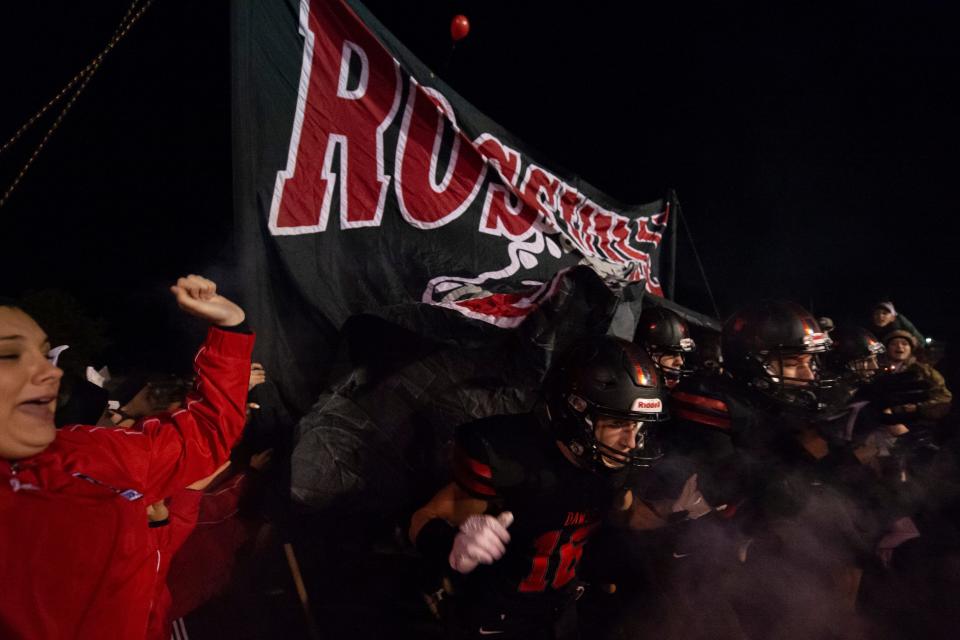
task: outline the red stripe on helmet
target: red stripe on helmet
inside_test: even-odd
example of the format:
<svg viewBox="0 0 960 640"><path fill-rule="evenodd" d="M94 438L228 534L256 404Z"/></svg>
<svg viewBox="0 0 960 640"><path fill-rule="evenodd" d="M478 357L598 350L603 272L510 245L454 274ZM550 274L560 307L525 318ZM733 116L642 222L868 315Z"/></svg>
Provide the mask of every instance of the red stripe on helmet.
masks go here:
<svg viewBox="0 0 960 640"><path fill-rule="evenodd" d="M649 366L639 360L637 356L637 352L638 346L631 344L624 348L624 349L634 369L635 381L638 385L648 387L654 387L659 386L656 369Z"/></svg>

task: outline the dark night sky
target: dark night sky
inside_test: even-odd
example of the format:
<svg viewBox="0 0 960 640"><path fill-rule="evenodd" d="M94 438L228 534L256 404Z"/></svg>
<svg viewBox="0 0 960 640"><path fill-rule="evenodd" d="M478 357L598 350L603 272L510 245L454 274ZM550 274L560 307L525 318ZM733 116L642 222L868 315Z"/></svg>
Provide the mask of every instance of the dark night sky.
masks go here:
<svg viewBox="0 0 960 640"><path fill-rule="evenodd" d="M949 2L852 3L820 9L804 5L724 3L584 3L469 1L413 3L378 0L367 5L408 47L477 107L555 161L623 201L648 201L676 187L723 314L760 295L791 298L837 317L863 312L880 292L888 292L924 332L955 339L954 319L959 313L954 218L960 210L955 182L959 105L955 96L960 62L955 13ZM181 271L200 270L222 253L231 233L229 3L158 1L105 63L1 215L3 228L3 294L54 286L69 291L115 324L144 321L149 296ZM3 71L0 136L5 138L100 48L129 4L126 0L101 0L95 3L7 3L0 11L0 59ZM705 312L711 311L685 239L681 240L679 301ZM5 187L36 141L34 135L0 158L0 180ZM456 12L469 15L473 31L450 58L448 22Z"/></svg>

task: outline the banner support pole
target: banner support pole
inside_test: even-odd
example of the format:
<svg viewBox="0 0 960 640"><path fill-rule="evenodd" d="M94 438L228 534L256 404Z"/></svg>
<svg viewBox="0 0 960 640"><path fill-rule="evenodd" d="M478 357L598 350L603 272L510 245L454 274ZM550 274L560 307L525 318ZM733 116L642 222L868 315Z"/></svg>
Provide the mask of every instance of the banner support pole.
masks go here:
<svg viewBox="0 0 960 640"><path fill-rule="evenodd" d="M678 223L679 207L679 201L675 189L669 189L668 201L670 210L670 262L669 266L667 299L676 302L676 269L677 247L677 239L679 231Z"/></svg>

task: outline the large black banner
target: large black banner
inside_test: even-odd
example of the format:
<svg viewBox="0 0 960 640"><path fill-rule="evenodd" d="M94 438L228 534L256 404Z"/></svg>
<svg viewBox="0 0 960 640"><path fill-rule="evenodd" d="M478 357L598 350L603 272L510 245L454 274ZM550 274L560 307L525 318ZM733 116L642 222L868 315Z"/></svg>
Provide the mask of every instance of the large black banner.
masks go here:
<svg viewBox="0 0 960 640"><path fill-rule="evenodd" d="M480 322L504 329L515 328L557 290L560 277L574 265L588 265L613 287L639 282L651 294L661 295L657 272L659 248L670 210L664 200L642 205L621 204L543 158L533 157L519 140L474 109L419 62L358 3L335 0L239 0L233 4L233 111L237 245L247 309L259 336L258 351L289 405L302 412L316 396L338 331L349 316L422 302L468 322Z"/></svg>

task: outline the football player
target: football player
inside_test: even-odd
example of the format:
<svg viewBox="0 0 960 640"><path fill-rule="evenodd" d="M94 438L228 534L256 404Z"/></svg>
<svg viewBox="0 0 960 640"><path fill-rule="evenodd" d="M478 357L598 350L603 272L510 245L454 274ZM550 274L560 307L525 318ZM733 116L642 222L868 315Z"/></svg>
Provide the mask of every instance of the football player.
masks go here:
<svg viewBox="0 0 960 640"><path fill-rule="evenodd" d="M676 476L679 480L695 470L702 495L719 517L694 523L684 539L677 540L672 556L689 568L683 583L671 587L678 598L687 598L685 611L696 612L719 601L727 601L743 637L772 637L785 634L801 637L823 637L829 633L848 633L860 574L856 561L869 546L864 530L872 525L846 481L847 470L860 464L847 452L834 452L816 428L824 407L824 393L831 383L822 373L821 359L830 349L833 341L804 308L791 302L765 301L742 308L725 322L722 335L724 375L697 376L683 381L672 393L671 458L678 458L691 467ZM692 589L693 579L706 588ZM816 607L818 616L808 615Z"/></svg>
<svg viewBox="0 0 960 640"><path fill-rule="evenodd" d="M456 637L556 638L576 637L574 601L582 591L577 574L587 542L610 512L625 512L634 498L624 486L629 469L649 467L660 455L656 426L667 418L663 388L657 370L643 349L624 340L605 336L576 346L552 368L545 382L544 402L531 414L492 417L463 426L457 430L453 481L413 515L409 534L422 554L455 571L454 624Z"/></svg>
<svg viewBox="0 0 960 640"><path fill-rule="evenodd" d="M677 314L663 307L651 306L642 311L636 327L633 341L643 346L663 374L665 385L672 389L679 381L681 377L689 374L693 371L686 367L686 357L696 350L696 345L690 334L686 322Z"/></svg>

